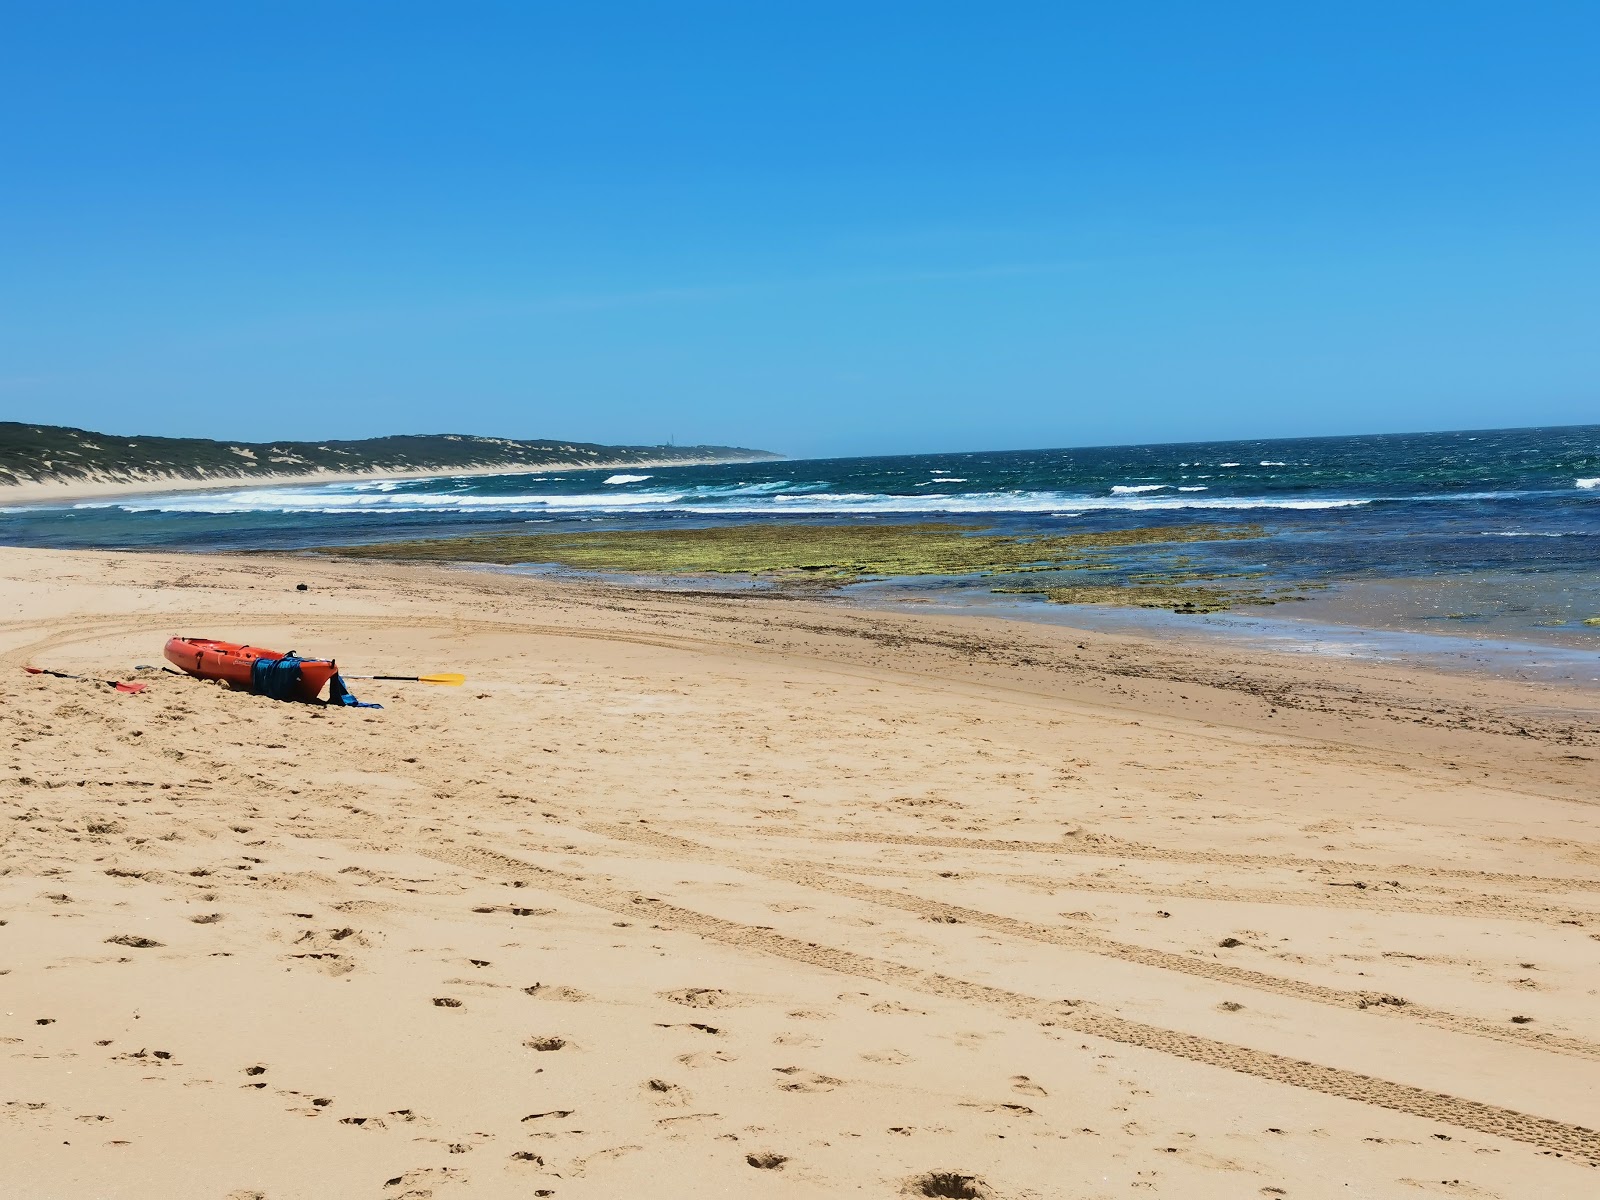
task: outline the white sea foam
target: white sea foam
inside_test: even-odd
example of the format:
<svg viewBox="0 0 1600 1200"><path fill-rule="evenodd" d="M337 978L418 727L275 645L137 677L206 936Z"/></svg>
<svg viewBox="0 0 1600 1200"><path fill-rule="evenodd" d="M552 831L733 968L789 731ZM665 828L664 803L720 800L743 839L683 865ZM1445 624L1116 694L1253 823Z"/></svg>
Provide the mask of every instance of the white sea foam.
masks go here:
<svg viewBox="0 0 1600 1200"><path fill-rule="evenodd" d="M1218 466L1224 468L1237 468L1243 464L1236 462L1225 462L1223 463L1219 463Z"/></svg>
<svg viewBox="0 0 1600 1200"><path fill-rule="evenodd" d="M1600 488L1600 477L1595 477L1591 478L1580 478L1575 481L1576 488L1584 489L1595 489Z"/></svg>
<svg viewBox="0 0 1600 1200"><path fill-rule="evenodd" d="M626 474L614 474L602 481L606 485L620 485L646 481L654 476L650 475Z"/></svg>
<svg viewBox="0 0 1600 1200"><path fill-rule="evenodd" d="M1263 460L1258 463L1263 467L1278 467L1287 466L1286 462L1278 461Z"/></svg>
<svg viewBox="0 0 1600 1200"><path fill-rule="evenodd" d="M725 488L659 489L631 492L524 495L491 495L460 492L358 492L350 488L261 488L222 493L187 493L80 503L74 507L144 512L230 514L270 512L357 515L492 513L552 516L676 512L710 515L809 514L845 515L1000 512L1062 514L1095 511L1158 511L1192 509L1273 509L1312 510L1357 507L1372 502L1364 498L1313 498L1161 496L1134 495L1091 496L1045 491L904 495L826 492L824 485L777 482Z"/></svg>
<svg viewBox="0 0 1600 1200"><path fill-rule="evenodd" d="M1108 510L1155 511L1190 509L1315 510L1357 507L1380 501L1426 503L1518 499L1536 492L1488 492L1378 497L1209 496L1204 485L1158 485L1117 485L1112 494L1095 496L1057 490L966 492L899 495L871 492L833 493L825 482L784 479L763 482L562 494L558 492L474 493L483 481L465 478L455 481L433 481L429 491L413 483L382 489L371 482L246 488L217 492L186 492L85 500L63 507L153 513L244 514L248 513L387 514L442 514L459 513L570 516L662 512L736 515L823 513L853 514L1026 512L1061 514ZM962 484L964 477L940 476L927 484Z"/></svg>

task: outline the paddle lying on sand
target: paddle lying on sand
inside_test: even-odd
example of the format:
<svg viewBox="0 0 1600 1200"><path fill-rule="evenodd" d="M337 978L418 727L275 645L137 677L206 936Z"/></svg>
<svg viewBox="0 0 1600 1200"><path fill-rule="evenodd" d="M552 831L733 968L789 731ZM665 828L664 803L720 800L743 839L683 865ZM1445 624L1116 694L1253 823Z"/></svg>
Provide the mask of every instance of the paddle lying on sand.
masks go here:
<svg viewBox="0 0 1600 1200"><path fill-rule="evenodd" d="M116 691L132 694L136 694L148 689L149 685L144 683L129 683L112 680L93 680L113 687ZM83 681L88 680L89 677L29 666L22 668L30 674L40 674L58 678Z"/></svg>
<svg viewBox="0 0 1600 1200"><path fill-rule="evenodd" d="M445 686L462 686L466 680L465 675L454 673L438 673L429 675L409 676L380 675L368 676L349 675L345 678L378 681L401 681L420 682Z"/></svg>

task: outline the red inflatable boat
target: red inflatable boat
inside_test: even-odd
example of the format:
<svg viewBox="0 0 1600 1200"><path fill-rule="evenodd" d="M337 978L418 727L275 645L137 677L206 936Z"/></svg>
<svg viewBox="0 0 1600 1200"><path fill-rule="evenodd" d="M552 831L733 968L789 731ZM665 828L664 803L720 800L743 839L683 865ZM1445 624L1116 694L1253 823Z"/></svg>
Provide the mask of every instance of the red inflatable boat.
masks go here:
<svg viewBox="0 0 1600 1200"><path fill-rule="evenodd" d="M255 665L259 660L276 661L286 657L284 653L252 646L201 638L173 637L166 643L164 654L169 662L189 674L200 678L221 680L241 689L252 690ZM293 698L314 702L339 668L333 660L301 659L299 680Z"/></svg>

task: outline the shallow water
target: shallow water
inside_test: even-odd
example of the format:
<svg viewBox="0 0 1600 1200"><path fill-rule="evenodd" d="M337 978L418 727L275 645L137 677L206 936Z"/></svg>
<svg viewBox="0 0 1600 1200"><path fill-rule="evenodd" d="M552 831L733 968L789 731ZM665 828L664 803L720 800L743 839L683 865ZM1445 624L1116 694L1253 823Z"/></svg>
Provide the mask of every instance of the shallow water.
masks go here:
<svg viewBox="0 0 1600 1200"><path fill-rule="evenodd" d="M911 604L920 612L991 616L1039 622L1092 631L1150 637L1194 638L1273 652L1422 666L1600 690L1600 639L1595 639L1597 648L1507 637L1422 632L1403 628L1341 624L1309 617L1279 615L1288 605L1269 615L1254 610L1188 616L1164 610L1091 605L1055 605L1041 600L965 593L961 601L915 597L889 584L850 589L857 601L893 608Z"/></svg>

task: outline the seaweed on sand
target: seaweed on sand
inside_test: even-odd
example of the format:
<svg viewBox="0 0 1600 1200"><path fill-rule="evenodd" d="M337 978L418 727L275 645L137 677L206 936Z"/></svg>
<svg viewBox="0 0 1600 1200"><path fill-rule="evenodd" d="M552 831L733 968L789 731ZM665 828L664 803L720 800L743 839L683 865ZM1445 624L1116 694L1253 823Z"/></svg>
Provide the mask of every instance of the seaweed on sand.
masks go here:
<svg viewBox="0 0 1600 1200"><path fill-rule="evenodd" d="M1166 609L1185 614L1201 614L1224 611L1240 605L1269 605L1306 598L1296 591L1250 587L1224 587L1171 584L1157 582L1105 586L1081 585L1041 588L996 588L996 592L1042 595L1051 602L1062 604L1093 604Z"/></svg>

